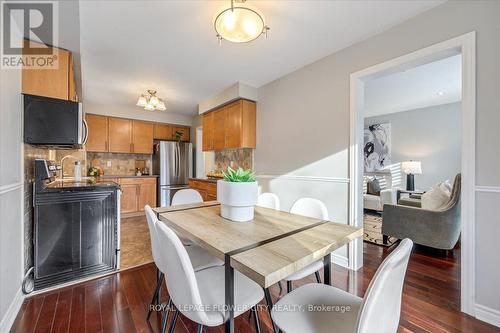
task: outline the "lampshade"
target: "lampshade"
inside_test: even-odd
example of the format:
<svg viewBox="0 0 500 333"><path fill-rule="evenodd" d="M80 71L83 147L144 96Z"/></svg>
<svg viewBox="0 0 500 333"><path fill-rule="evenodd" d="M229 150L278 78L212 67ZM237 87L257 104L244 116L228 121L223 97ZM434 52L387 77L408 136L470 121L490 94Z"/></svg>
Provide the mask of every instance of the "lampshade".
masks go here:
<svg viewBox="0 0 500 333"><path fill-rule="evenodd" d="M158 104L159 102L158 96L157 98L155 95L152 95L149 101L149 104L153 105L155 108Z"/></svg>
<svg viewBox="0 0 500 333"><path fill-rule="evenodd" d="M240 43L248 42L256 39L263 34L267 35L269 28L265 23L264 17L257 10L241 4L246 0L238 0L239 5L235 7L234 3L237 0L232 0L230 8L225 8L217 14L214 20L214 27L216 31L219 42L223 39L231 42Z"/></svg>
<svg viewBox="0 0 500 333"><path fill-rule="evenodd" d="M420 161L403 161L401 165L402 171L406 174L422 174L421 163Z"/></svg>
<svg viewBox="0 0 500 333"><path fill-rule="evenodd" d="M136 105L140 107L145 107L147 103L147 100L145 96L143 95L141 95L138 100Z"/></svg>
<svg viewBox="0 0 500 333"><path fill-rule="evenodd" d="M163 100L160 99L160 100L157 106L156 107L157 110L161 111L165 111L166 109L165 102L164 104Z"/></svg>
<svg viewBox="0 0 500 333"><path fill-rule="evenodd" d="M150 111L151 111L155 110L155 106L149 103L145 105L144 109Z"/></svg>

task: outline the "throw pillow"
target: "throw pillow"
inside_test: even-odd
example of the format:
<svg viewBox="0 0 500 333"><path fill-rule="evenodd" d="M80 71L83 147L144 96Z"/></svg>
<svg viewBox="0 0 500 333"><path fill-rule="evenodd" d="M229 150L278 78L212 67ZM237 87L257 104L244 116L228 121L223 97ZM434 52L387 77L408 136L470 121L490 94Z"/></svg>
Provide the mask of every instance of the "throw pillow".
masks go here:
<svg viewBox="0 0 500 333"><path fill-rule="evenodd" d="M421 204L421 208L429 210L437 210L449 201L451 194L447 187L444 183L440 183L422 195Z"/></svg>
<svg viewBox="0 0 500 333"><path fill-rule="evenodd" d="M368 187L367 192L369 194L380 196L381 187L380 186L379 180L375 178L367 183Z"/></svg>

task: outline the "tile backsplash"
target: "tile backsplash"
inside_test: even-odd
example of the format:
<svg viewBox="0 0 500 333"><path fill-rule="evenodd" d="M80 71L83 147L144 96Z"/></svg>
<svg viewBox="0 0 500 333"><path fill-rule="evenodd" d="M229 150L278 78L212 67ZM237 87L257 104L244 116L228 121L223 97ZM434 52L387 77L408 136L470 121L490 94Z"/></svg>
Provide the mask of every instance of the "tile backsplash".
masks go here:
<svg viewBox="0 0 500 333"><path fill-rule="evenodd" d="M215 151L214 156L215 161L213 166L218 170L226 170L228 166L231 166L234 170L240 167L244 169L253 169L253 149L245 148L240 149L229 149L221 151Z"/></svg>
<svg viewBox="0 0 500 333"><path fill-rule="evenodd" d="M87 152L87 164L85 172L87 172L90 167L97 167L102 170L104 175L134 175L137 167L143 168L143 165L151 174L152 161L150 155L136 154L108 153L103 153Z"/></svg>

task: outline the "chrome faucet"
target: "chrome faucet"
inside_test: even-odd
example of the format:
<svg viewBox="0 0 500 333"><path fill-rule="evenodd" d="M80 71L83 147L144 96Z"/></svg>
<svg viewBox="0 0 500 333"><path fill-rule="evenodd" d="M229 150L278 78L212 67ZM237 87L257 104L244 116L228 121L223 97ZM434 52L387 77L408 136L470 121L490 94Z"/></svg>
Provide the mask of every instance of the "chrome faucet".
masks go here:
<svg viewBox="0 0 500 333"><path fill-rule="evenodd" d="M61 166L61 178L63 181L64 177L64 163L63 163L65 159L69 158L73 158L75 161L79 161L79 159L71 155L67 155L63 157L60 162Z"/></svg>

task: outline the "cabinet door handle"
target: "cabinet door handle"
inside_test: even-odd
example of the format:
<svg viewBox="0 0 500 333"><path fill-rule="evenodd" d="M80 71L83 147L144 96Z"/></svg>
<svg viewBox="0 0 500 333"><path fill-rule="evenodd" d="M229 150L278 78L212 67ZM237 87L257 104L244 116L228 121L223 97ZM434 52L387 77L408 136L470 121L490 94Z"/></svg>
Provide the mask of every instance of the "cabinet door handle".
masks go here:
<svg viewBox="0 0 500 333"><path fill-rule="evenodd" d="M105 141L105 151L108 151L109 149L108 145L108 141Z"/></svg>
<svg viewBox="0 0 500 333"><path fill-rule="evenodd" d="M133 152L134 152L134 145L132 142L130 145L130 151Z"/></svg>

